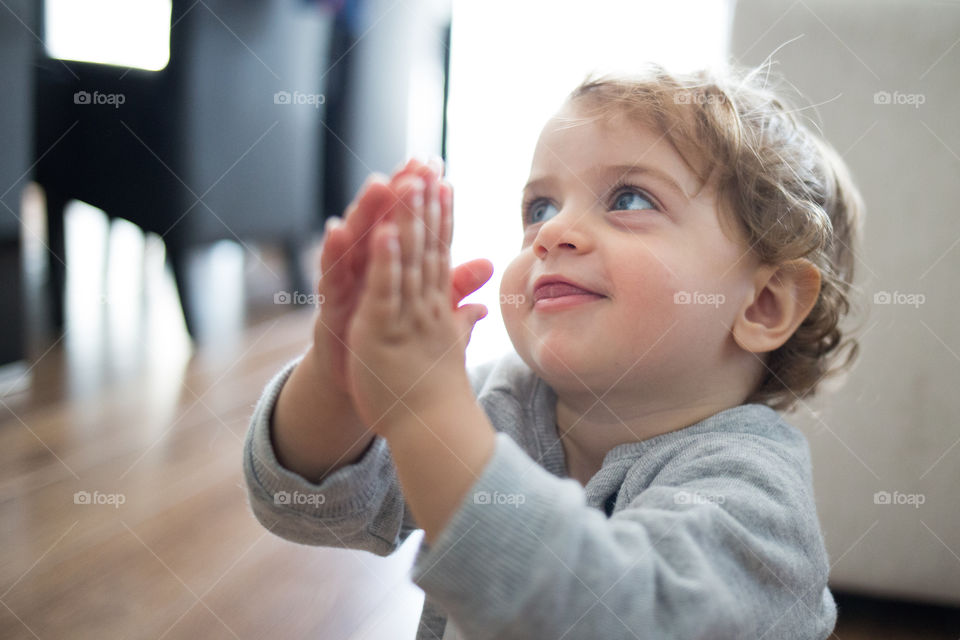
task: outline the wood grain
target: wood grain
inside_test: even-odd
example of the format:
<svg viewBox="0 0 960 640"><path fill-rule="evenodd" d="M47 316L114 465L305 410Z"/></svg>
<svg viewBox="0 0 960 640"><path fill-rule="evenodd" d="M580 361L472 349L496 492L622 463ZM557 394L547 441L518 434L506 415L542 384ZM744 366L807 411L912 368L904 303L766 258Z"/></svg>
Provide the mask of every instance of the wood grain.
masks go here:
<svg viewBox="0 0 960 640"><path fill-rule="evenodd" d="M241 464L242 444L252 409L265 383L285 362L299 354L309 339L313 310L293 311L250 328L231 350L197 351L175 367L157 371L145 365L137 375L88 396L70 397L69 386L51 383L73 375L64 369L79 366L65 351L51 352L33 367L34 383L46 387L2 399L0 429L0 638L412 638L419 615L421 593L406 577L416 536L394 557L383 559L365 552L306 547L278 539L253 518L247 504ZM82 491L119 504L76 504L74 495Z"/></svg>

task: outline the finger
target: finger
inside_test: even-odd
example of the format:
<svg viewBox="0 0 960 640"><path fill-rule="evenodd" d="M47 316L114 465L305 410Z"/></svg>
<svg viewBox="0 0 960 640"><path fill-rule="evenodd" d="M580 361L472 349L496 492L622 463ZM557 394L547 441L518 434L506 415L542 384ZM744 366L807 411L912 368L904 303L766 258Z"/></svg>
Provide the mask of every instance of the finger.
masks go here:
<svg viewBox="0 0 960 640"><path fill-rule="evenodd" d="M342 219L335 217L329 217L325 222L323 238L320 257L320 264L321 278L328 273L334 273L338 266L340 257L342 256L344 247L338 244L335 236L335 232L338 227L342 225Z"/></svg>
<svg viewBox="0 0 960 640"><path fill-rule="evenodd" d="M395 327L401 306L400 291L401 269L396 225L390 222L385 222L375 228L371 235L371 254L360 302L357 309L357 313L365 316L381 330L388 330Z"/></svg>
<svg viewBox="0 0 960 640"><path fill-rule="evenodd" d="M403 171L396 173L391 179L391 187L398 189L407 179L420 178L425 184L438 179L438 173L426 163L416 159L412 159Z"/></svg>
<svg viewBox="0 0 960 640"><path fill-rule="evenodd" d="M411 157L404 166L398 169L391 175L390 182L391 187L396 188L407 179L422 176L427 166L419 159L415 157Z"/></svg>
<svg viewBox="0 0 960 640"><path fill-rule="evenodd" d="M493 276L493 264L487 259L479 258L460 265L453 269L451 276L452 285L451 290L452 303L455 307L462 299L476 291Z"/></svg>
<svg viewBox="0 0 960 640"><path fill-rule="evenodd" d="M433 172L437 177L442 177L444 174L445 167L443 159L437 155L433 154L428 158L427 165Z"/></svg>
<svg viewBox="0 0 960 640"><path fill-rule="evenodd" d="M380 187L389 185L389 177L379 173L373 173L368 176L347 208L343 216L352 230L362 223L366 222L370 216L367 210L384 200L389 193Z"/></svg>
<svg viewBox="0 0 960 640"><path fill-rule="evenodd" d="M467 304L458 308L456 312L457 320L460 324L461 330L461 334L466 334L466 344L468 344L472 335L472 331L478 321L485 317L488 312L487 308L481 304Z"/></svg>
<svg viewBox="0 0 960 640"><path fill-rule="evenodd" d="M345 258L357 274L362 274L367 261L368 234L375 224L384 217L385 212L391 207L394 201L394 196L385 178L376 173L369 178L365 190L359 195L355 204L348 209L345 220L345 229L349 235L350 240Z"/></svg>
<svg viewBox="0 0 960 640"><path fill-rule="evenodd" d="M396 187L403 179L413 177L420 177L426 180L431 176L436 177L436 169L430 166L427 161L422 160L413 156L404 166L393 174L391 178L391 184Z"/></svg>
<svg viewBox="0 0 960 640"><path fill-rule="evenodd" d="M418 163L417 159L411 156L405 163L396 165L392 173L393 177L399 175L411 169L414 164Z"/></svg>
<svg viewBox="0 0 960 640"><path fill-rule="evenodd" d="M343 230L343 222L338 217L327 218L320 258L320 280L318 286L318 292L326 297L338 298L353 285L353 274L347 261L342 259L348 247L347 241L348 237Z"/></svg>
<svg viewBox="0 0 960 640"><path fill-rule="evenodd" d="M424 248L433 248L439 244L439 235L440 203L438 190L439 186L438 180L434 177L429 177L424 179L424 200L425 204L424 231Z"/></svg>
<svg viewBox="0 0 960 640"><path fill-rule="evenodd" d="M471 326L483 318L488 314L488 310L485 305L477 303L461 305L457 310L457 314L462 316L464 323Z"/></svg>
<svg viewBox="0 0 960 640"><path fill-rule="evenodd" d="M425 202L429 204L431 202L432 192L438 188L439 183L443 168L442 163L438 158L434 157L426 163L418 162L410 175L421 178L425 186ZM430 216L425 219L424 242L425 249L430 243L440 244L442 238L433 220L439 220L439 214Z"/></svg>
<svg viewBox="0 0 960 640"><path fill-rule="evenodd" d="M438 288L448 293L451 284L450 263L450 243L447 239L449 235L449 230L452 226L452 194L448 183L440 182L438 186L439 206L439 219L437 228L438 246L438 264L437 268Z"/></svg>
<svg viewBox="0 0 960 640"><path fill-rule="evenodd" d="M439 188L439 181L431 180L425 185L423 214L424 218L423 227L424 243L423 254L423 290L436 290L441 286L440 272L441 248L439 240L439 235L441 212Z"/></svg>
<svg viewBox="0 0 960 640"><path fill-rule="evenodd" d="M441 209L444 214L443 219L443 224L439 234L441 242L448 247L452 244L453 226L453 187L447 180L441 180L440 185L440 197Z"/></svg>
<svg viewBox="0 0 960 640"><path fill-rule="evenodd" d="M393 210L398 226L402 270L401 289L403 301L412 300L421 295L422 281L422 260L423 230L421 220L423 205L423 183L419 179L411 180L402 187L397 205Z"/></svg>

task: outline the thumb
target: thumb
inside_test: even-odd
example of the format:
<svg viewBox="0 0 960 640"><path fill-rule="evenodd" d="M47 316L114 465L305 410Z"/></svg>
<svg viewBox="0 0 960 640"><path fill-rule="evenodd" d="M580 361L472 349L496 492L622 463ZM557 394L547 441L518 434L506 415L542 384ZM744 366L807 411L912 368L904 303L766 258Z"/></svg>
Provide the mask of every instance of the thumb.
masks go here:
<svg viewBox="0 0 960 640"><path fill-rule="evenodd" d="M457 308L456 315L459 321L461 327L461 331L467 333L467 344L468 344L474 327L476 323L488 314L488 310L486 306L481 304L472 303L463 305Z"/></svg>
<svg viewBox="0 0 960 640"><path fill-rule="evenodd" d="M479 258L460 265L454 268L451 273L452 295L452 300L454 307L464 298L477 290L492 277L494 269L492 262L486 259Z"/></svg>

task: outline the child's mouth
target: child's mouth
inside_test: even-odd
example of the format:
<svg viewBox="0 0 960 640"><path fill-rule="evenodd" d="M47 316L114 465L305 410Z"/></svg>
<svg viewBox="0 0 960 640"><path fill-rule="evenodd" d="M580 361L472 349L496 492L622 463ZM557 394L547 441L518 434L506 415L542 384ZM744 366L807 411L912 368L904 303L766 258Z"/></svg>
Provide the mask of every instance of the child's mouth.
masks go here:
<svg viewBox="0 0 960 640"><path fill-rule="evenodd" d="M566 308L598 300L604 298L602 295L582 289L568 283L560 282L550 282L537 287L534 292L534 309L542 310Z"/></svg>

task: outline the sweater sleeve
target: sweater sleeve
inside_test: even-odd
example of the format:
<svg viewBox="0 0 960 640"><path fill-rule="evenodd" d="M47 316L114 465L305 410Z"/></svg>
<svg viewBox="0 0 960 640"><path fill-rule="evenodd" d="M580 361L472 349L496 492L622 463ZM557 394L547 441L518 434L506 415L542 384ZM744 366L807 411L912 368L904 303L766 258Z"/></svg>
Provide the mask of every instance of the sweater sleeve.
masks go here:
<svg viewBox="0 0 960 640"><path fill-rule="evenodd" d="M383 556L390 555L417 527L404 500L386 440L376 435L358 461L335 470L316 485L282 466L277 459L271 440L272 416L281 388L303 356L289 362L268 382L253 412L243 450L243 467L251 511L260 523L274 534L291 541L303 544L365 550ZM489 367L485 366L469 373L475 393L489 372Z"/></svg>
<svg viewBox="0 0 960 640"><path fill-rule="evenodd" d="M405 508L386 441L377 436L356 462L337 469L317 484L282 466L277 459L271 440L272 416L281 388L303 356L287 364L269 381L254 410L245 442L243 465L251 510L261 524L276 535L301 544L359 549L385 556L393 552L412 529L404 524Z"/></svg>
<svg viewBox="0 0 960 640"><path fill-rule="evenodd" d="M659 471L655 481L609 518L585 502L585 490L573 479L556 477L539 466L506 434L498 433L492 458L432 546L423 542L413 568L413 581L446 610L458 630L471 639L604 638L826 638L834 626L837 611L826 585L828 568L811 496L799 475L772 468L785 462L760 455L692 455L683 472Z"/></svg>

